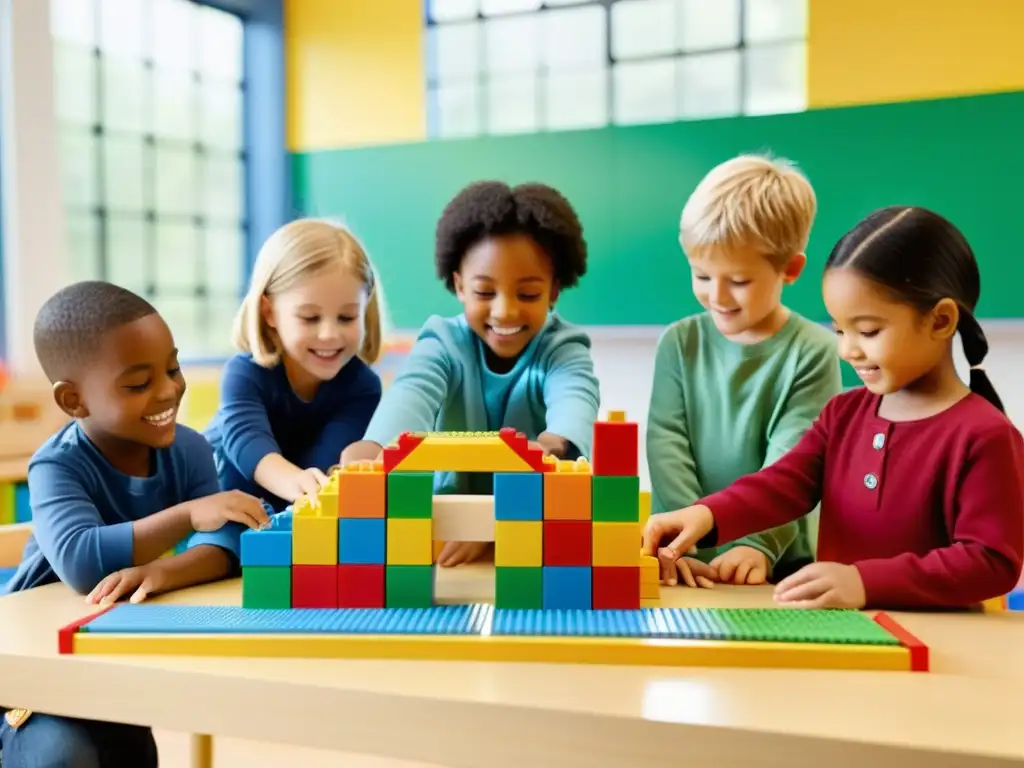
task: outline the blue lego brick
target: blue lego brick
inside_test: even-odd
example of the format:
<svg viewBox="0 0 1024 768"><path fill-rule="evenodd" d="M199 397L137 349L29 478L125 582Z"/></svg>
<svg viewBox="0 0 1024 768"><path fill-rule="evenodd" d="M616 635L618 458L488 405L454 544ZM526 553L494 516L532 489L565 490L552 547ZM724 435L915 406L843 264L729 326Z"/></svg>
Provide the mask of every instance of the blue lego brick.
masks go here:
<svg viewBox="0 0 1024 768"><path fill-rule="evenodd" d="M264 503L264 507L270 519L270 525L266 526L264 530L286 531L291 531L293 528L294 511L292 506L287 507L284 511L276 513L270 505Z"/></svg>
<svg viewBox="0 0 1024 768"><path fill-rule="evenodd" d="M541 473L494 473L493 480L495 519L503 521L543 521L543 477Z"/></svg>
<svg viewBox="0 0 1024 768"><path fill-rule="evenodd" d="M338 540L338 564L386 564L386 518L340 518L338 522L339 527Z"/></svg>
<svg viewBox="0 0 1024 768"><path fill-rule="evenodd" d="M82 628L89 633L172 634L358 634L459 635L480 634L492 609L489 605L465 605L401 609L249 609L233 606L199 606L119 603L109 611L98 616Z"/></svg>
<svg viewBox="0 0 1024 768"><path fill-rule="evenodd" d="M1018 588L1007 595L1007 609L1011 611L1024 611L1024 588Z"/></svg>
<svg viewBox="0 0 1024 768"><path fill-rule="evenodd" d="M276 530L269 528L261 531L249 529L242 533L240 539L240 566L290 566L292 562L292 532L288 530Z"/></svg>
<svg viewBox="0 0 1024 768"><path fill-rule="evenodd" d="M760 642L789 642L899 646L899 640L865 614L852 610L832 610L806 611L798 609L689 609L652 608L639 610L615 609L586 611L570 610L530 610L498 609L494 612L491 635L597 637L622 637L664 639L721 640Z"/></svg>
<svg viewBox="0 0 1024 768"><path fill-rule="evenodd" d="M29 490L27 483L18 483L15 488L15 513L14 518L16 523L22 523L31 522L32 518Z"/></svg>
<svg viewBox="0 0 1024 768"><path fill-rule="evenodd" d="M16 571L16 568L0 568L0 588L5 584L12 578Z"/></svg>
<svg viewBox="0 0 1024 768"><path fill-rule="evenodd" d="M588 566L544 566L542 577L542 609L578 609L584 610L592 608L592 568Z"/></svg>

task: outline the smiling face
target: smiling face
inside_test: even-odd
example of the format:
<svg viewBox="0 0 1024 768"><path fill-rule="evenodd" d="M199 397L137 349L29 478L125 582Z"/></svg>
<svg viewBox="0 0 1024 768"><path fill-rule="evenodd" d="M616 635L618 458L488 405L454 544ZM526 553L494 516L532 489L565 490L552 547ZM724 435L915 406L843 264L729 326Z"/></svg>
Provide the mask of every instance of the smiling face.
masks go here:
<svg viewBox="0 0 1024 768"><path fill-rule="evenodd" d="M910 388L937 369L948 354L950 339L956 328L958 313L955 303L948 299L938 302L934 309L924 313L908 303L896 301L886 289L850 268L836 268L827 270L823 283L823 298L839 339L839 355L854 367L867 389L876 394L884 395Z"/></svg>
<svg viewBox="0 0 1024 768"><path fill-rule="evenodd" d="M277 332L283 351L283 361L292 385L300 395L312 394L320 382L331 380L360 351L364 336L364 315L368 299L366 284L338 261L325 268L298 281L294 286L271 297L264 297L261 304L264 321Z"/></svg>
<svg viewBox="0 0 1024 768"><path fill-rule="evenodd" d="M456 295L463 304L468 325L484 342L489 351L488 364L493 370L509 370L520 354L543 327L557 294L551 261L537 243L529 236L517 234L486 238L480 241L467 251L454 278Z"/></svg>
<svg viewBox="0 0 1024 768"><path fill-rule="evenodd" d="M781 269L777 269L766 257L750 247L722 248L698 258L689 258L694 296L710 314L717 328L724 336L740 343L754 343L769 337L781 328L788 315L781 303L781 294L783 286L796 280L807 261L802 254L795 254Z"/></svg>
<svg viewBox="0 0 1024 768"><path fill-rule="evenodd" d="M120 469L125 465L120 460L130 456L131 448L168 448L174 441L178 408L187 386L177 361L177 352L170 330L159 314L154 313L105 332L98 349L72 381L56 384L55 391L58 403L71 416L80 419L89 439Z"/></svg>

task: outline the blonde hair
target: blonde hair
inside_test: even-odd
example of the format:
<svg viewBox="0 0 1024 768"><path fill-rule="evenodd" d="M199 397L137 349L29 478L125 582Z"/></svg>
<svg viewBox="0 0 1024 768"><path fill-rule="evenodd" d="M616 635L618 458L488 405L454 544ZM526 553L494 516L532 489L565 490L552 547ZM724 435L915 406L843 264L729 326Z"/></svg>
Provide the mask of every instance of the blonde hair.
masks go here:
<svg viewBox="0 0 1024 768"><path fill-rule="evenodd" d="M255 261L248 291L234 320L232 340L237 349L252 355L255 362L263 367L272 367L281 361L282 349L277 333L265 322L261 306L262 299L289 290L302 280L339 262L364 282L368 295L364 316L364 339L358 356L371 365L380 357L383 342L381 288L372 264L361 243L345 227L323 220L306 218L292 221L275 231L262 246Z"/></svg>
<svg viewBox="0 0 1024 768"><path fill-rule="evenodd" d="M702 179L685 204L680 221L680 244L691 258L700 258L716 248L755 247L777 268L781 268L792 256L805 250L817 207L816 196L808 179L787 159L755 155L741 155L716 166Z"/></svg>

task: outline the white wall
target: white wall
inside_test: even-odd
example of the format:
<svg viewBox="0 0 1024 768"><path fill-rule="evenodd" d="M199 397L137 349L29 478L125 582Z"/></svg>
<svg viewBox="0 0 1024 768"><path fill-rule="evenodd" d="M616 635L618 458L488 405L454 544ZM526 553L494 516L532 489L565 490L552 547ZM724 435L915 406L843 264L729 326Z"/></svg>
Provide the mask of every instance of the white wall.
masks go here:
<svg viewBox="0 0 1024 768"><path fill-rule="evenodd" d="M607 410L625 410L628 420L639 422L641 435L640 446L641 486L649 489L644 435L646 428L649 392L653 371L654 351L660 328L625 328L621 329L590 329L593 342L593 353L597 375L601 383L602 417ZM990 343L990 352L984 367L1004 402L1008 414L1018 427L1024 429L1024 321L983 323ZM957 345L958 368L966 381L967 366Z"/></svg>

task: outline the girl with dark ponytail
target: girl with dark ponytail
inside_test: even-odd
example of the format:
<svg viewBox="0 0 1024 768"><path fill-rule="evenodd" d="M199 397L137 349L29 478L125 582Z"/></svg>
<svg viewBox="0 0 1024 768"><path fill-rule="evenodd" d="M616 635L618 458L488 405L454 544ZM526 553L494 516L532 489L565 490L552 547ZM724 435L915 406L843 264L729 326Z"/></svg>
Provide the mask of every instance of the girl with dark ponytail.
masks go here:
<svg viewBox="0 0 1024 768"><path fill-rule="evenodd" d="M650 517L644 536L644 550L666 561L685 555L693 547L712 547L798 519L821 502L817 561L776 584L776 601L795 608L964 608L1008 593L1017 584L1024 562L1024 439L1003 412L1003 405L982 366L989 345L974 312L980 296L980 271L968 242L954 225L936 213L917 207L890 207L873 212L840 239L827 260L822 293L838 337L840 356L853 366L866 386L833 397L802 441L778 461L687 508ZM969 387L960 379L954 366L953 343L958 334L970 367Z"/></svg>

